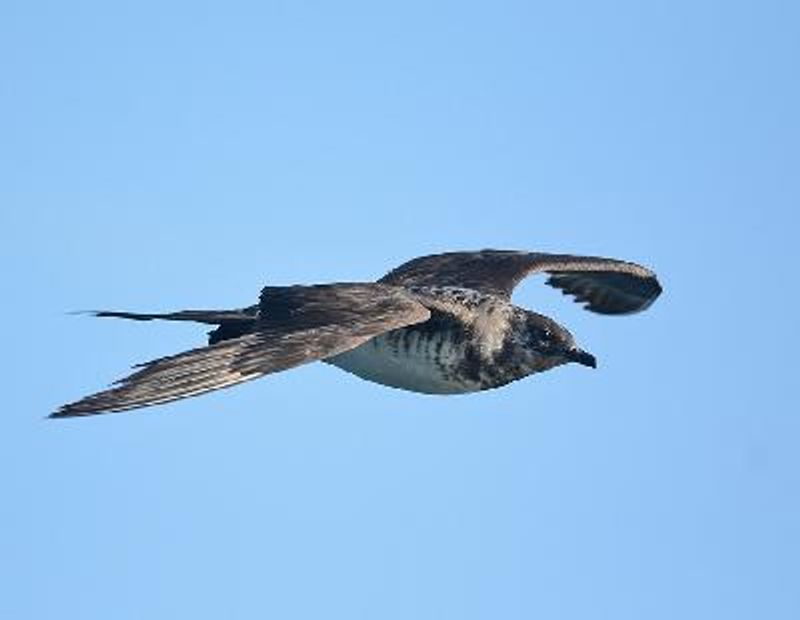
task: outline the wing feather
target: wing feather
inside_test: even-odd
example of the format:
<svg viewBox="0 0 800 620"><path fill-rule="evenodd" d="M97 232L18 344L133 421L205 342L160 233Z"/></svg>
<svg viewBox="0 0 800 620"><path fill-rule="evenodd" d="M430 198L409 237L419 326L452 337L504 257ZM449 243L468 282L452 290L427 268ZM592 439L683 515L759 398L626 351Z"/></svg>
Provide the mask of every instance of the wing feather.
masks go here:
<svg viewBox="0 0 800 620"><path fill-rule="evenodd" d="M662 291L656 276L652 271L636 263L599 257L493 250L483 250L476 252L454 252L415 258L390 272L378 282L403 287L449 286L475 289L482 292L510 298L515 287L528 275L539 273L549 273L548 284L576 297L576 301L586 303L586 309L603 314L624 314L642 311L651 305Z"/></svg>
<svg viewBox="0 0 800 620"><path fill-rule="evenodd" d="M267 317L258 323L254 333L145 363L137 372L117 382L116 386L62 407L50 417L67 417L126 410L163 403L216 390L337 354L352 348L383 332L427 320L431 313L424 307L398 288L374 284L341 284L322 287L269 288L270 298L262 300L262 309ZM288 301L293 304L294 311L285 313ZM304 309L303 298L310 299L309 308ZM273 308L276 316L270 317Z"/></svg>

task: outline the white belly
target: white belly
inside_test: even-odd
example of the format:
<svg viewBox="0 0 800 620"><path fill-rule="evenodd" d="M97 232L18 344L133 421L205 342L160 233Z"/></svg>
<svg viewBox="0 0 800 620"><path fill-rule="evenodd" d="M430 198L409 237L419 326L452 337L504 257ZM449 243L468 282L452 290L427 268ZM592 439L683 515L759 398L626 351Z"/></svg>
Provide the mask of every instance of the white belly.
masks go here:
<svg viewBox="0 0 800 620"><path fill-rule="evenodd" d="M453 344L441 334L431 337L421 337L422 332L402 329L375 338L351 350L330 358L325 361L357 376L380 384L416 392L435 394L450 394L472 392L482 389L479 383L458 377L452 372L464 356L464 345Z"/></svg>

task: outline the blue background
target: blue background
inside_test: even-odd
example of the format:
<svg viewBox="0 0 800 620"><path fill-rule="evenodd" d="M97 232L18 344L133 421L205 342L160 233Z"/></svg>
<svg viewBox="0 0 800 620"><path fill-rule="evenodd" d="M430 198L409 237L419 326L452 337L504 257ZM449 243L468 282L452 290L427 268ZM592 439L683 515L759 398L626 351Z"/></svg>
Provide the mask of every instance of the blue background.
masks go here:
<svg viewBox="0 0 800 620"><path fill-rule="evenodd" d="M797 408L798 333L797 318L800 8L791 1L553 2L6 2L0 8L0 223L2 227L3 421L0 436L0 617L19 619L236 618L525 619L800 618L800 425ZM514 248L607 255L639 261L656 269L667 292L648 313L621 319L590 315L532 278L517 291L516 302L555 316L599 359L599 370L570 366L495 391L462 397L429 397L383 388L319 363L196 399L143 411L67 421L45 421L47 413L124 375L130 364L201 344L204 329L184 324L137 324L69 316L67 311L91 308L162 310L250 305L263 285L373 279L410 257L439 250Z"/></svg>

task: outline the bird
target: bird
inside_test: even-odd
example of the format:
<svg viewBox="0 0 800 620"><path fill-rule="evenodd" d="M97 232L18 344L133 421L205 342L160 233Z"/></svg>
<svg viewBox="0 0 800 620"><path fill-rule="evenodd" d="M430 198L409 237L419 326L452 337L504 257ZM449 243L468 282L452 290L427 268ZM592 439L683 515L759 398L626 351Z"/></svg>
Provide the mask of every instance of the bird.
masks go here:
<svg viewBox="0 0 800 620"><path fill-rule="evenodd" d="M377 281L263 287L257 304L233 310L187 310L164 313L93 311L94 316L138 320L192 321L215 327L208 334L208 345L137 365L137 370L108 389L62 406L49 417L61 418L122 411L162 404L216 390L319 360L374 383L424 394L464 394L500 387L522 378L572 362L596 369L596 357L579 347L571 333L553 319L511 303L513 289L528 275L547 274L546 283L573 297L589 311L604 315L626 315L646 310L663 292L655 273L640 264L609 258L535 252L487 249L441 253L415 258L390 271Z"/></svg>

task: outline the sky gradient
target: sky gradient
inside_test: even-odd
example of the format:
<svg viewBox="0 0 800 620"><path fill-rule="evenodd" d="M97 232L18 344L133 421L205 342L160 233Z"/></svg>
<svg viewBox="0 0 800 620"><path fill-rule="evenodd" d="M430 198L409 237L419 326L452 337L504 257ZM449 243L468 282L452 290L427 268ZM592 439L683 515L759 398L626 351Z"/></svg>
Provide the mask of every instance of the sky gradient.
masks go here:
<svg viewBox="0 0 800 620"><path fill-rule="evenodd" d="M12 2L0 6L0 209L4 342L4 419L0 442L0 617L19 620L208 618L477 619L795 619L800 617L800 421L797 410L797 291L800 122L800 9L791 2L297 2ZM437 251L487 247L593 254L636 260L657 270L666 293L647 313L621 319L590 315L534 277L519 287L514 301L559 319L598 360L600 368L566 367L476 396L430 397L383 388L318 363L202 397L137 412L61 421L43 419L59 405L103 388L133 364L203 343L203 326L130 323L68 315L80 309L168 310L249 305L264 285L372 280L410 257Z"/></svg>

